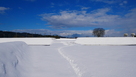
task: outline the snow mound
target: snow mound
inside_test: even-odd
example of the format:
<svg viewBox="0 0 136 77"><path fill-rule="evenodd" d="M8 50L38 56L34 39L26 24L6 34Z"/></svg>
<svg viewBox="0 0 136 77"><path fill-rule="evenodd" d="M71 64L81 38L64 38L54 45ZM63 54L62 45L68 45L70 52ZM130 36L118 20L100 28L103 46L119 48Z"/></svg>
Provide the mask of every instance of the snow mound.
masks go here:
<svg viewBox="0 0 136 77"><path fill-rule="evenodd" d="M24 76L20 74L23 72L24 74L25 68L24 70L25 63L28 63L25 61L29 61L27 57L29 54L28 55L29 47L23 42L11 42L7 43L0 43L0 77L19 77Z"/></svg>
<svg viewBox="0 0 136 77"><path fill-rule="evenodd" d="M132 37L92 37L90 38L77 38L77 41L76 39L75 43L85 45L136 45L136 38Z"/></svg>
<svg viewBox="0 0 136 77"><path fill-rule="evenodd" d="M53 38L0 38L0 43L7 42L21 41L24 42L29 45L51 45L53 41Z"/></svg>

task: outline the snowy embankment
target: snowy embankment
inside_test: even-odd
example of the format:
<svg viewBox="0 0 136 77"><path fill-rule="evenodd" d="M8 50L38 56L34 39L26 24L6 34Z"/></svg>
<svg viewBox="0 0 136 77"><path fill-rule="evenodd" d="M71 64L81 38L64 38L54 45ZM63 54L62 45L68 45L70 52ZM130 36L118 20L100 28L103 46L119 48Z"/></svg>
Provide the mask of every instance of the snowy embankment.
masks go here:
<svg viewBox="0 0 136 77"><path fill-rule="evenodd" d="M29 45L49 45L53 42L53 38L0 38L0 43L7 42L20 41L22 41Z"/></svg>
<svg viewBox="0 0 136 77"><path fill-rule="evenodd" d="M136 38L134 37L98 37L100 38L96 37L87 37L89 38L86 37L84 38L77 38L76 42L74 43L85 45L136 45Z"/></svg>
<svg viewBox="0 0 136 77"><path fill-rule="evenodd" d="M37 46L29 45L29 47L26 43L22 42L16 42L0 43L0 77L135 77L136 75L136 50L135 52L136 48L135 46L107 46L102 45L102 46L81 45L85 39L80 41L75 39L54 39L50 46ZM76 41L80 42L80 44L75 44L75 41ZM119 42L122 44L119 40L113 40L117 42ZM39 41L43 42L43 39ZM129 40L126 41L130 41L130 38ZM127 44L130 45L130 44L131 43Z"/></svg>
<svg viewBox="0 0 136 77"><path fill-rule="evenodd" d="M29 47L23 42L11 42L7 43L0 43L0 77L23 77L27 71L27 65L29 64L29 60L30 61L28 56L30 56L29 51Z"/></svg>

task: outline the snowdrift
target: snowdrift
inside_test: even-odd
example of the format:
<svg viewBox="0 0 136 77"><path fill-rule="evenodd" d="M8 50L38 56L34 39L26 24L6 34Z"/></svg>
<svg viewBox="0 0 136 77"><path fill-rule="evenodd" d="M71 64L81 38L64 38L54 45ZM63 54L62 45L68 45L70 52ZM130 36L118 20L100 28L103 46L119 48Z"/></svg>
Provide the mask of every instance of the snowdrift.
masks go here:
<svg viewBox="0 0 136 77"><path fill-rule="evenodd" d="M29 53L28 50L29 52L29 47L23 42L12 42L8 43L0 43L0 77L23 77L24 74L21 74L27 72L26 67L27 65L26 64L30 61L28 57Z"/></svg>
<svg viewBox="0 0 136 77"><path fill-rule="evenodd" d="M76 39L75 43L85 45L136 45L136 38L132 37L93 37L89 38L85 37L86 38L77 38L77 41Z"/></svg>
<svg viewBox="0 0 136 77"><path fill-rule="evenodd" d="M22 41L29 45L49 45L53 42L53 38L0 38L0 43L7 42L20 41Z"/></svg>

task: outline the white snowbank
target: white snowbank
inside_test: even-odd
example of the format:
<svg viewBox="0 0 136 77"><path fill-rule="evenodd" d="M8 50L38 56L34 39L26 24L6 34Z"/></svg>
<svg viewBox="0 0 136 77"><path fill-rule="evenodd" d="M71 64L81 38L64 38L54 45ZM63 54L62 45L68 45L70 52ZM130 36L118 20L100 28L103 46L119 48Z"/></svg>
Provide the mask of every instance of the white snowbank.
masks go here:
<svg viewBox="0 0 136 77"><path fill-rule="evenodd" d="M135 77L136 75L136 47L134 46L90 46L76 45L72 45L74 46L65 47L62 49L61 49L63 54L67 57L71 64L73 68L76 72L78 76L79 77Z"/></svg>
<svg viewBox="0 0 136 77"><path fill-rule="evenodd" d="M30 55L28 51L29 51L29 49L27 45L28 44L26 44L23 42L12 42L8 43L0 43L0 77L24 77L22 76L26 74L23 74L27 72L26 69L27 71L26 67L30 60L29 61L28 55Z"/></svg>
<svg viewBox="0 0 136 77"><path fill-rule="evenodd" d="M78 39L74 42L78 44L89 45L136 45L136 38L134 37L88 37L90 38L84 37L86 38L76 38Z"/></svg>
<svg viewBox="0 0 136 77"><path fill-rule="evenodd" d="M7 42L20 41L22 41L29 45L49 45L53 42L53 38L0 38L0 43Z"/></svg>

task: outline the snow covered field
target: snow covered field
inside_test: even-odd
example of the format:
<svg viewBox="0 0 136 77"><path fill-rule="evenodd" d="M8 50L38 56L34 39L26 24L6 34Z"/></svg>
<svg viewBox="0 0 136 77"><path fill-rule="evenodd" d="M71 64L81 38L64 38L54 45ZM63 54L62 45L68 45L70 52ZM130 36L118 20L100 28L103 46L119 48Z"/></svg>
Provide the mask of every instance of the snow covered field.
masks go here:
<svg viewBox="0 0 136 77"><path fill-rule="evenodd" d="M55 38L50 46L28 46L26 43L22 42L14 42L0 43L0 77L135 77L136 75L136 47L134 46L98 46L86 45L82 45L75 43L76 39L61 39L55 40Z"/></svg>
<svg viewBox="0 0 136 77"><path fill-rule="evenodd" d="M49 45L53 42L53 38L0 38L0 43L7 42L20 41L22 41L29 45Z"/></svg>
<svg viewBox="0 0 136 77"><path fill-rule="evenodd" d="M86 38L82 37L81 38L77 38L77 40L75 41L77 44L88 45L136 45L136 38L134 37L98 37L100 38L96 37L84 37Z"/></svg>

